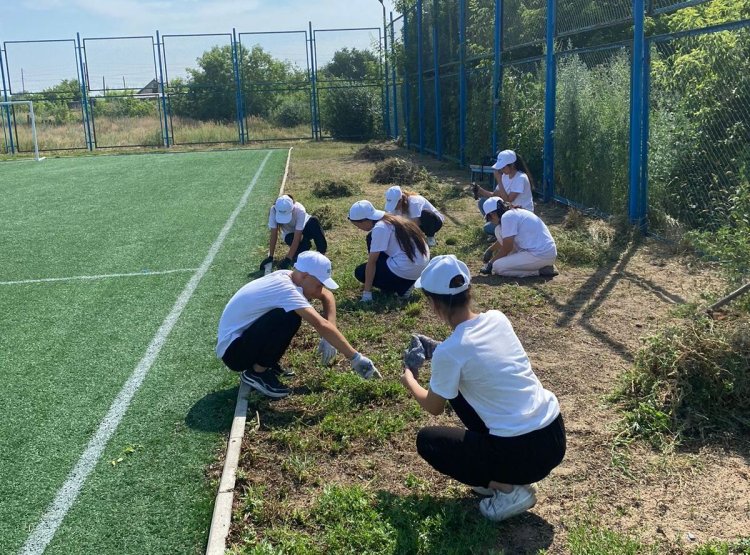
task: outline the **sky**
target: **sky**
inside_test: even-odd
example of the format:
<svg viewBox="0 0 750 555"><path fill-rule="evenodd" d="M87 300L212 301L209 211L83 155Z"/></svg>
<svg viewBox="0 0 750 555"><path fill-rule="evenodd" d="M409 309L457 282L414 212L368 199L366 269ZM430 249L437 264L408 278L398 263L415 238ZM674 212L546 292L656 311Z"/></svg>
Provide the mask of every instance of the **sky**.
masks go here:
<svg viewBox="0 0 750 555"><path fill-rule="evenodd" d="M152 41L157 29L164 37L164 49L168 70L167 79L185 75L186 67L195 67L195 59L212 46L228 44L234 27L243 45L258 44L277 58L289 61L304 69L308 62L304 33L279 34L280 31L307 31L309 21L316 32L318 66L324 64L336 50L344 47L369 48L379 40L378 29L351 31L326 31L327 29L382 28L383 12L379 0L13 0L4 0L8 3L0 13L0 36L7 61L5 78L10 92L39 91L62 80L77 77L75 41L78 32L85 45L85 59L91 88L139 88L149 82L156 74ZM384 0L387 13L395 9L392 0ZM129 37L115 40L99 40L103 37ZM177 36L187 34L203 34L212 36ZM55 41L51 42L18 42L14 41Z"/></svg>

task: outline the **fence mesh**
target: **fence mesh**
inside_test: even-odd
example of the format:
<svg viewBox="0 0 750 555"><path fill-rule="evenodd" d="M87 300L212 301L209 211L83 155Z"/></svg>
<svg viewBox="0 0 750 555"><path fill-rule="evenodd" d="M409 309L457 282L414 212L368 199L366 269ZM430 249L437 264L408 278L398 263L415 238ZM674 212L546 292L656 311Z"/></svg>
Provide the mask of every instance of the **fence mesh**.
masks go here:
<svg viewBox="0 0 750 555"><path fill-rule="evenodd" d="M510 0L503 3L502 18L502 29L503 33L502 44L503 48L508 50L519 47L544 42L546 35L546 22L547 0Z"/></svg>
<svg viewBox="0 0 750 555"><path fill-rule="evenodd" d="M674 11L681 8L707 3L712 0L691 0L674 2L674 0L649 0L650 5L649 8L654 13L664 13Z"/></svg>
<svg viewBox="0 0 750 555"><path fill-rule="evenodd" d="M559 0L557 7L557 19L556 23L558 36L563 36L586 30L590 30L606 26L610 26L632 20L632 0L598 0L594 2L587 0Z"/></svg>

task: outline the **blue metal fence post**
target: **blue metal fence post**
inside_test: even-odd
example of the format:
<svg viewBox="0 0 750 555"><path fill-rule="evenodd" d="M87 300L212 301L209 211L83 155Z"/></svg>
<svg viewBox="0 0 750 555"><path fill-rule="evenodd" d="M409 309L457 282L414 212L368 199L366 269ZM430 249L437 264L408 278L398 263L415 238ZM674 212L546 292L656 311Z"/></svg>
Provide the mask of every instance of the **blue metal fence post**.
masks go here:
<svg viewBox="0 0 750 555"><path fill-rule="evenodd" d="M546 50L546 83L545 106L544 133L543 187L543 202L548 202L553 198L555 189L554 178L554 149L555 143L554 139L556 104L556 63L555 48L556 16L557 0L547 0Z"/></svg>
<svg viewBox="0 0 750 555"><path fill-rule="evenodd" d="M424 141L425 133L424 110L423 77L422 34L423 13L422 4L422 0L417 0L416 8L417 42L417 55L418 103L419 142L419 149L420 153L424 153Z"/></svg>
<svg viewBox="0 0 750 555"><path fill-rule="evenodd" d="M438 18L439 0L433 0L433 12L432 16L433 22L432 31L434 71L435 121L435 148L436 156L439 161L442 157L442 135L441 128L442 124L441 101L441 93L439 67L440 67L439 61Z"/></svg>
<svg viewBox="0 0 750 555"><path fill-rule="evenodd" d="M466 0L458 0L459 18L458 24L459 28L459 158L461 167L466 164L466 134L467 112L466 70L465 63L466 46L465 41L465 20Z"/></svg>
<svg viewBox="0 0 750 555"><path fill-rule="evenodd" d="M493 76L492 101L492 135L491 142L493 154L497 152L498 148L497 131L497 124L500 96L500 86L501 81L500 72L502 48L503 37L502 22L503 8L502 4L503 0L495 0L494 42Z"/></svg>
<svg viewBox="0 0 750 555"><path fill-rule="evenodd" d="M651 63L650 43L645 42L643 73L643 117L642 140L640 196L642 200L641 213L641 226L644 233L648 232L648 218L649 206L648 183L648 160L649 144L650 122L650 87L651 81L650 77Z"/></svg>
<svg viewBox="0 0 750 555"><path fill-rule="evenodd" d="M242 88L240 70L240 60L239 62L240 52L239 46L237 39L236 29L232 28L231 48L233 69L236 93L236 114L239 139L240 144L245 144L245 136L244 121Z"/></svg>
<svg viewBox="0 0 750 555"><path fill-rule="evenodd" d="M383 96L384 102L384 130L386 138L390 138L390 120L389 79L388 56L387 33L386 10L385 6L381 2L383 14L383 38L381 44L383 56L383 68L382 66L384 77Z"/></svg>
<svg viewBox="0 0 750 555"><path fill-rule="evenodd" d="M160 38L160 33L157 29L156 36L159 70L159 86L160 100L162 108L163 120L162 124L163 128L163 143L165 147L170 147L169 130L166 96L166 89L164 79L164 65L162 59L162 46Z"/></svg>
<svg viewBox="0 0 750 555"><path fill-rule="evenodd" d="M80 76L81 101L83 110L84 128L85 137L87 144L88 151L93 151L93 144L91 127L90 126L89 101L87 92L88 88L87 80L88 72L83 60L83 56L80 35L78 32L77 36L78 61L80 65Z"/></svg>
<svg viewBox="0 0 750 555"><path fill-rule="evenodd" d="M629 207L628 211L630 222L639 226L643 224L643 205L642 192L640 183L641 175L643 105L644 45L645 40L644 25L645 16L644 9L644 0L633 0L634 35L633 40L633 55L631 77L631 97L629 161Z"/></svg>
<svg viewBox="0 0 750 555"><path fill-rule="evenodd" d="M3 99L5 102L9 102L8 91L5 77L4 60L7 64L7 52L0 48L0 76L2 77ZM7 127L9 138L6 148L8 148L10 154L15 154L15 149L11 121L11 114L10 106L3 106L7 121Z"/></svg>
<svg viewBox="0 0 750 555"><path fill-rule="evenodd" d="M399 135L398 112L397 93L396 62L395 35L393 14L391 11L390 14L391 52L392 56L391 65L392 91L393 115L394 113L392 134L393 138L397 138Z"/></svg>
<svg viewBox="0 0 750 555"><path fill-rule="evenodd" d="M310 42L311 68L311 88L313 108L313 126L314 140L321 140L320 121L317 85L317 66L316 53L315 38L311 22L309 22Z"/></svg>
<svg viewBox="0 0 750 555"><path fill-rule="evenodd" d="M407 148L411 147L412 142L411 125L411 109L409 75L407 68L407 58L409 50L408 29L409 22L408 15L408 9L404 13L404 19L402 31L404 54L404 77L402 91L405 111L404 116L404 120L406 139L406 144Z"/></svg>

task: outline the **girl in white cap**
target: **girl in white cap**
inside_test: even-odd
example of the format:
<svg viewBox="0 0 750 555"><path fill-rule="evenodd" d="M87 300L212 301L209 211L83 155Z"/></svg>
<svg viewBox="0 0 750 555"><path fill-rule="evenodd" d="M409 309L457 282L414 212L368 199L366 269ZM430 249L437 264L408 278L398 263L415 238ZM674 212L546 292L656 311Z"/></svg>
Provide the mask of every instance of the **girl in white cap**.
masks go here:
<svg viewBox="0 0 750 555"><path fill-rule="evenodd" d="M481 273L512 277L551 276L558 275L554 265L557 255L556 244L548 228L540 218L531 212L511 206L498 197L491 197L485 201L484 206L487 221L494 225L497 240L488 250L491 255Z"/></svg>
<svg viewBox="0 0 750 555"><path fill-rule="evenodd" d="M304 206L300 203L295 201L291 195L283 195L275 201L269 212L268 225L270 232L268 256L261 263L260 268L266 275L272 271L273 261L279 232L281 232L284 241L289 247L288 252L279 264L279 268L288 269L299 253L310 250L314 240L316 249L321 255L327 252L327 242L322 228L317 218L308 214Z"/></svg>
<svg viewBox="0 0 750 555"><path fill-rule="evenodd" d="M477 493L487 496L479 504L480 512L489 519L499 521L524 512L536 504L536 494L531 484L544 478L562 461L566 450L565 430L558 401L554 394L544 388L532 370L529 359L506 316L496 309L478 314L472 310L469 269L453 255L436 256L428 265L415 285L423 291L436 315L454 330L442 343L420 336L427 345L427 358L432 360L428 390L421 386L415 376L417 369L404 368L401 380L424 410L435 416L443 413L447 401L465 427L430 426L419 430L416 441L418 453L436 470L474 488ZM410 354L408 350L405 359L408 365Z"/></svg>
<svg viewBox="0 0 750 555"><path fill-rule="evenodd" d="M423 234L414 222L405 218L388 214L381 210L376 210L370 201L362 200L353 204L349 212L349 220L358 228L368 233L366 240L368 255L367 262L355 268L355 277L364 285L361 301L366 302L372 301L372 288L375 287L384 292L393 292L403 297L407 297L411 294L413 285L429 261L430 251Z"/></svg>
<svg viewBox="0 0 750 555"><path fill-rule="evenodd" d="M403 190L398 186L392 186L385 193L385 211L392 214L409 218L420 228L425 235L428 246L432 247L436 245L435 234L443 227L444 216L424 197L414 192Z"/></svg>
<svg viewBox="0 0 750 555"><path fill-rule="evenodd" d="M279 362L305 319L322 336L318 348L323 364L329 364L339 351L349 359L353 369L364 378L381 377L370 359L359 354L336 328L336 302L331 290L339 287L331 276L331 263L324 255L311 251L299 254L293 271L283 270L277 271L246 284L230 299L220 318L216 354L231 369L241 373L240 378L242 382L265 395L274 398L289 396L290 390L278 380L280 376L294 374L281 368ZM322 316L309 304L312 299L320 299L323 309Z"/></svg>

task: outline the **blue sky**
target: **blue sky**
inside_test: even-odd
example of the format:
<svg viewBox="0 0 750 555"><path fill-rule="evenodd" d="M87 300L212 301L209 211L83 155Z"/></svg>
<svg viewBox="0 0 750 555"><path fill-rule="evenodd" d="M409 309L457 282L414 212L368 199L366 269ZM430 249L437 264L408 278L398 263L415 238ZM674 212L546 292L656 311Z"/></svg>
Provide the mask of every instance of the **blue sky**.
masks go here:
<svg viewBox="0 0 750 555"><path fill-rule="evenodd" d="M0 13L0 41L31 41L57 39L74 39L78 31L85 39L90 81L107 87L120 86L135 87L149 80L154 71L150 39L94 40L99 37L153 36L157 29L166 36L165 47L172 78L184 73L185 67L192 66L196 57L211 46L226 44L233 27L240 33L243 44L259 44L278 58L285 59L304 67L306 62L304 35L249 34L268 31L307 30L309 20L317 30L382 26L382 9L378 0L215 0L6 0L9 4ZM39 90L63 79L76 77L74 50L72 41L31 44L7 43L5 47L12 90L20 92L22 82L27 90ZM366 48L377 40L377 31L318 32L319 64L324 63L334 51L344 46ZM187 37L170 36L193 33L217 34L210 37ZM385 0L387 11L393 10L393 1Z"/></svg>

